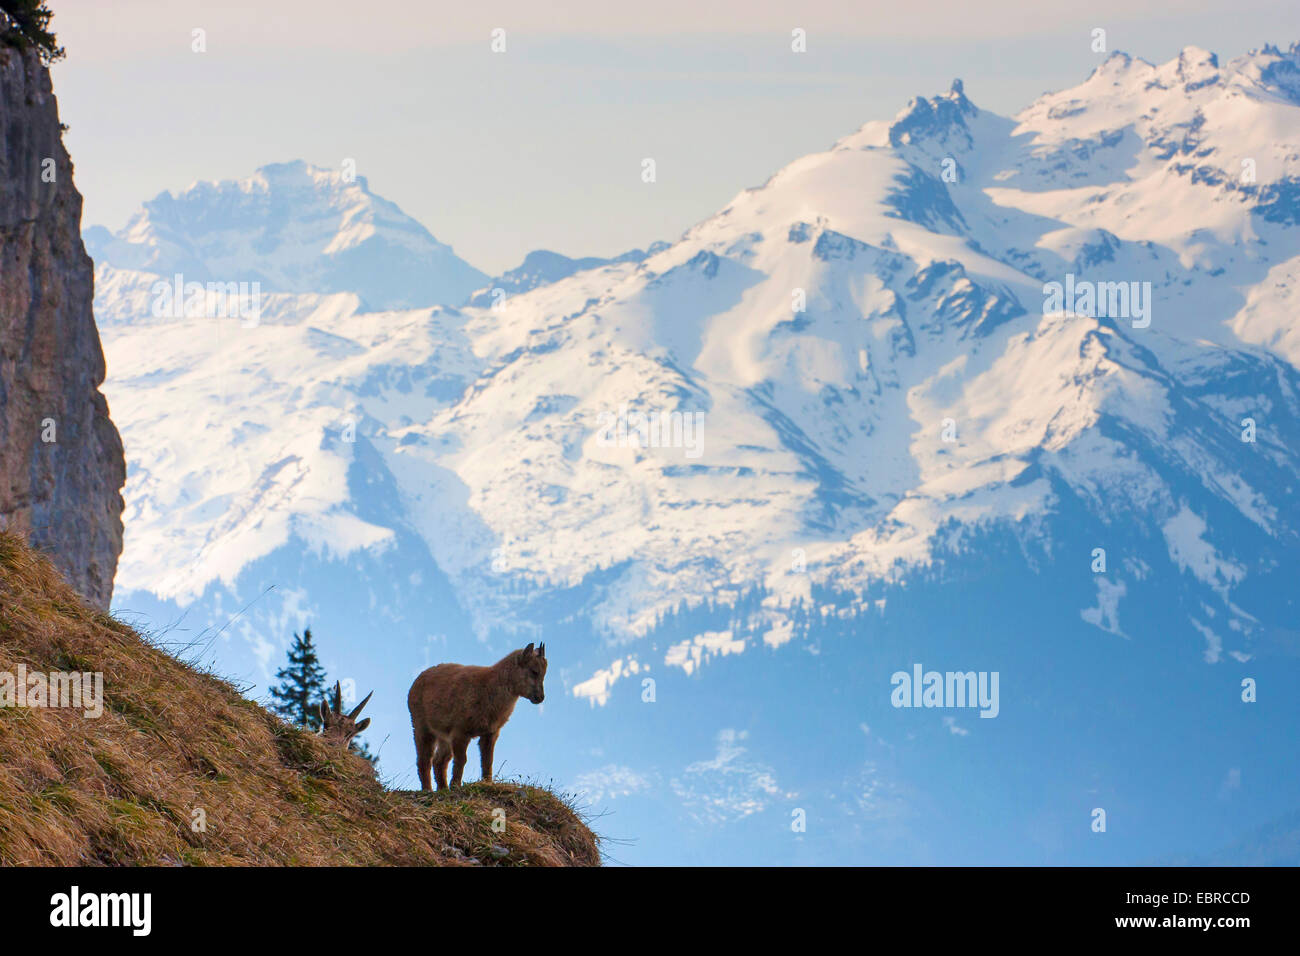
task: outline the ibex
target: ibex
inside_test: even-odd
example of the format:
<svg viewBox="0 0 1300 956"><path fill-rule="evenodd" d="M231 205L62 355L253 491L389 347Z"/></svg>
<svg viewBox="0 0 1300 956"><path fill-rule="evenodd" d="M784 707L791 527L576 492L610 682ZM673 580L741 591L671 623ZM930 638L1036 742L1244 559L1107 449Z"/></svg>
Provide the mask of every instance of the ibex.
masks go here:
<svg viewBox="0 0 1300 956"><path fill-rule="evenodd" d="M336 682L333 692L333 705L323 699L319 705L319 712L322 722L321 736L329 740L335 741L346 750L355 736L366 729L371 722L369 717L357 723L356 718L373 695L373 691L364 698L353 710L346 714L342 713L342 696L340 683Z"/></svg>
<svg viewBox="0 0 1300 956"><path fill-rule="evenodd" d="M544 643L535 651L532 642L526 648L512 652L490 667L446 663L427 669L416 678L407 697L414 731L419 779L423 790L431 790L430 771L432 767L438 790L447 788L446 765L454 757L452 786L461 786L469 740L479 738L482 780L491 782L494 746L500 731L511 715L520 696L540 705L544 699L544 680L547 668Z"/></svg>

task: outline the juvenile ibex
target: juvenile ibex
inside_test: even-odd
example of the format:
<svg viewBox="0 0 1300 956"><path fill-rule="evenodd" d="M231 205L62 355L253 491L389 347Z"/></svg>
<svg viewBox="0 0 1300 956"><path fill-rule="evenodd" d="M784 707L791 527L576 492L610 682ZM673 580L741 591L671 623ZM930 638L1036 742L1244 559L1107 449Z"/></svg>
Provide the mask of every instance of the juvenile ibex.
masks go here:
<svg viewBox="0 0 1300 956"><path fill-rule="evenodd" d="M373 695L373 691L346 715L342 711L341 683L337 682L333 691L333 704L323 699L319 705L319 712L322 722L321 735L327 739L335 741L344 749L348 748L353 738L369 726L371 718L366 718L358 723L355 719Z"/></svg>
<svg viewBox="0 0 1300 956"><path fill-rule="evenodd" d="M427 669L416 678L407 697L414 731L419 779L423 790L431 790L430 772L431 764L439 791L447 787L446 766L454 756L452 786L461 785L469 740L479 738L482 779L491 782L494 746L500 731L511 715L520 696L540 705L544 699L544 680L547 668L544 643L536 650L531 642L526 648L512 652L490 667L446 663Z"/></svg>

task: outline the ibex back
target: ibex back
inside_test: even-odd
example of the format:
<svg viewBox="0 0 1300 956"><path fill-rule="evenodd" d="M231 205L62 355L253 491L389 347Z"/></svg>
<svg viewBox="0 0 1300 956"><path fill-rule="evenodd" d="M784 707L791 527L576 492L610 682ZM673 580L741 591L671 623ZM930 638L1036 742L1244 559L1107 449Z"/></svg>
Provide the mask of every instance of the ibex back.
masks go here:
<svg viewBox="0 0 1300 956"><path fill-rule="evenodd" d="M461 785L470 739L479 738L482 779L491 782L494 746L501 729L513 712L517 699L522 696L535 704L542 704L547 666L544 643L536 649L531 642L526 648L512 652L490 667L446 663L427 669L417 677L408 694L408 703L414 731L418 773L422 789L431 790L430 766L439 791L447 787L447 764L454 759L451 785Z"/></svg>

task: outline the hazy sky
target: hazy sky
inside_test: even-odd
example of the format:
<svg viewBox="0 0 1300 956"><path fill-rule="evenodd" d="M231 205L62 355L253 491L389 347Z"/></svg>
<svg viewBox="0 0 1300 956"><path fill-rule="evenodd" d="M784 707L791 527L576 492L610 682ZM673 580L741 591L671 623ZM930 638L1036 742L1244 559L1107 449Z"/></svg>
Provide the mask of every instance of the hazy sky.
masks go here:
<svg viewBox="0 0 1300 956"><path fill-rule="evenodd" d="M571 255L608 255L677 235L798 156L824 148L870 119L892 117L912 95L940 93L958 76L977 106L1013 113L1044 91L1077 84L1104 57L1091 50L1091 30L1104 27L1109 46L1159 63L1189 44L1207 47L1226 59L1268 42L1283 46L1300 39L1300 4L1267 0L1188 0L1176 6L1133 0L1061 2L813 2L661 0L650 2L440 2L398 0L372 5L321 0L50 0L67 59L55 67L54 82L85 208L84 221L119 228L144 199L201 179L238 178L265 163L300 158L331 167L350 157L375 191L396 203L474 265L492 274L517 264L529 249L548 248ZM658 182L641 182L641 161L655 158ZM791 30L806 30L807 53L791 52ZM505 29L505 53L490 50L492 29ZM205 30L206 52L192 51L194 29Z"/></svg>

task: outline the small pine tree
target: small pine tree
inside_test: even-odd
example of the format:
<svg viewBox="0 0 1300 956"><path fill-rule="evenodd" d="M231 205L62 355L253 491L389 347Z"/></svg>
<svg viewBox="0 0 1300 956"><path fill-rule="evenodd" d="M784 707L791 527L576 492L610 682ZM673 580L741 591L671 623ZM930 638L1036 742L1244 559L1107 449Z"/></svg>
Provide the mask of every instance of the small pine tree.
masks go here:
<svg viewBox="0 0 1300 956"><path fill-rule="evenodd" d="M319 661L310 629L306 629L301 637L296 632L288 657L288 665L276 671L276 679L280 682L269 691L274 702L271 710L286 720L319 731L322 726L317 704L326 696L325 672Z"/></svg>
<svg viewBox="0 0 1300 956"><path fill-rule="evenodd" d="M53 15L45 0L0 0L0 41L24 50L29 42L36 47L43 63L47 65L64 57L64 50L57 45L56 37L48 28Z"/></svg>

